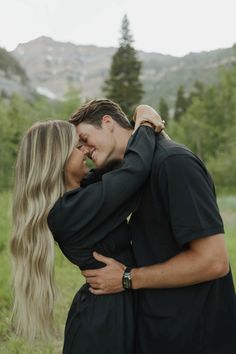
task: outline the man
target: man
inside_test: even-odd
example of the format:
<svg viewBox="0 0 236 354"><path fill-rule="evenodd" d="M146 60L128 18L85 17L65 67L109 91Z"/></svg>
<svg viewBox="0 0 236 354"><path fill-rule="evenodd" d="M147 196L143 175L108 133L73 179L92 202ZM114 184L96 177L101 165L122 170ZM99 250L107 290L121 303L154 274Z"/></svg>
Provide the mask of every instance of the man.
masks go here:
<svg viewBox="0 0 236 354"><path fill-rule="evenodd" d="M156 136L156 150L150 175L143 192L141 203L130 219L133 249L137 267L131 270L124 265L112 259L96 254L94 257L107 265L102 269L84 271L87 281L91 286L91 292L97 295L122 291L138 290L137 336L136 354L236 354L236 313L235 294L224 238L223 224L217 206L213 183L203 163L187 148L172 141L161 134ZM113 159L122 159L127 144L132 131L125 115L114 102L107 100L95 100L81 107L72 117L70 121L77 126L78 135L97 167L105 165ZM147 106L139 106L136 113L138 117L158 117L157 113Z"/></svg>

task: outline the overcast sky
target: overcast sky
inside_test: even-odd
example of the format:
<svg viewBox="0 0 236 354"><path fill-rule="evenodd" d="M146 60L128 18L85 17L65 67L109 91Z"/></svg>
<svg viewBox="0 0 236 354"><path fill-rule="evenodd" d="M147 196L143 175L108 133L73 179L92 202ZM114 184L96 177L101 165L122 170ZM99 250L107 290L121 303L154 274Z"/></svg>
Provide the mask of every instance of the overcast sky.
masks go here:
<svg viewBox="0 0 236 354"><path fill-rule="evenodd" d="M126 13L130 21L131 30L135 40L134 44L135 48L148 52L155 52L180 56L193 52L230 47L236 42L236 0L97 0L0 0L0 46L12 51L19 44L36 38L43 35L48 36L59 41L68 41L78 44L94 44L100 46L118 46L122 16Z"/></svg>

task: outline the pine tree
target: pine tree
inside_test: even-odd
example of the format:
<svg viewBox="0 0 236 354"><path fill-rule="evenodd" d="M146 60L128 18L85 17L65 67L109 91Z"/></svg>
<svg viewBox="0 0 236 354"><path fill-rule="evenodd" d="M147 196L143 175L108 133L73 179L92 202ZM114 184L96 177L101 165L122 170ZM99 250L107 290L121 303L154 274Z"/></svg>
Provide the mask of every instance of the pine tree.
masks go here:
<svg viewBox="0 0 236 354"><path fill-rule="evenodd" d="M194 99L198 97L198 98L202 99L204 95L204 84L200 81L196 80L194 83L192 91L189 93L188 100L187 99L188 103L187 105L190 106L193 102Z"/></svg>
<svg viewBox="0 0 236 354"><path fill-rule="evenodd" d="M162 97L161 96L159 103L159 110L158 110L161 117L165 122L165 126L166 125L168 124L169 116L169 110L168 105L164 98Z"/></svg>
<svg viewBox="0 0 236 354"><path fill-rule="evenodd" d="M137 58L137 54L132 44L133 40L129 27L129 21L126 15L125 15L122 21L120 45L113 57L108 79L106 80L103 88L107 98L111 99L119 104L128 116L132 114L136 106L140 103L143 93L143 88L140 80L140 76L142 64Z"/></svg>
<svg viewBox="0 0 236 354"><path fill-rule="evenodd" d="M183 86L179 86L179 88L177 92L177 95L175 107L174 119L177 121L178 121L182 118L181 117L185 112L188 106L188 100L185 96L185 94Z"/></svg>

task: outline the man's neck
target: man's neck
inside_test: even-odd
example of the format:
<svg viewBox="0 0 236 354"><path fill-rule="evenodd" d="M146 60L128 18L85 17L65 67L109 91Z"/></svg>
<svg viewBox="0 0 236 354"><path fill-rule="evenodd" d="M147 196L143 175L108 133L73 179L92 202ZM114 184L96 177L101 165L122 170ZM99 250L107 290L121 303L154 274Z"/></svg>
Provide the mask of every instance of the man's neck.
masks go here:
<svg viewBox="0 0 236 354"><path fill-rule="evenodd" d="M128 130L123 128L119 128L116 135L116 159L121 160L124 158L125 151L129 140L133 132L132 130Z"/></svg>

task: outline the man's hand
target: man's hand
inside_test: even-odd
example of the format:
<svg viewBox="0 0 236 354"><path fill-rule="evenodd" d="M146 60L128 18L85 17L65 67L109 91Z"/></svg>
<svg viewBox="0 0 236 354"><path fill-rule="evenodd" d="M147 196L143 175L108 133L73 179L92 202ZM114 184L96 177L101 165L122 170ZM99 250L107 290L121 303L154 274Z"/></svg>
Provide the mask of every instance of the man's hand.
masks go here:
<svg viewBox="0 0 236 354"><path fill-rule="evenodd" d="M99 254L94 251L93 255L95 259L107 265L101 269L88 270L82 271L82 275L86 278L86 281L90 286L89 290L94 294L99 295L116 293L124 291L122 283L122 279L124 271L126 266L119 262L113 259Z"/></svg>

